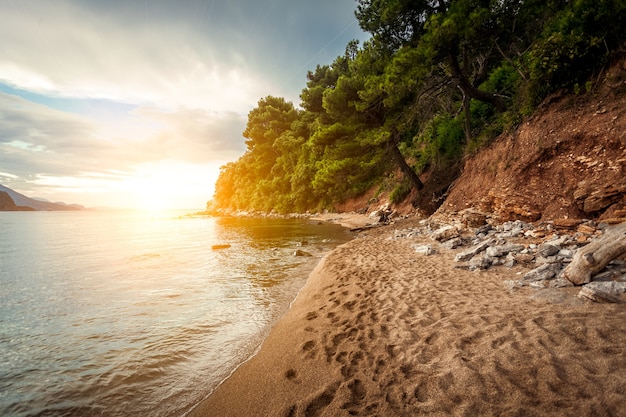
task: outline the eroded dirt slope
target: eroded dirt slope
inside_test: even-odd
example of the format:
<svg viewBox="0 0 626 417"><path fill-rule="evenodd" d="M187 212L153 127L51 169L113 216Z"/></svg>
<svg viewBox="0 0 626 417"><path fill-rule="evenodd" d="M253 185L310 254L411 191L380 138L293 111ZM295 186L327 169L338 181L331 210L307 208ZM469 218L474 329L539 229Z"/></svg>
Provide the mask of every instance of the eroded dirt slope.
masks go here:
<svg viewBox="0 0 626 417"><path fill-rule="evenodd" d="M575 96L556 95L547 99L531 118L525 121L513 134L503 135L477 154L467 159L462 173L453 186L439 212L449 213L471 208L495 214L502 220L517 219L534 221L567 218L607 219L626 216L626 82L626 60L621 60L604 73L591 92Z"/></svg>

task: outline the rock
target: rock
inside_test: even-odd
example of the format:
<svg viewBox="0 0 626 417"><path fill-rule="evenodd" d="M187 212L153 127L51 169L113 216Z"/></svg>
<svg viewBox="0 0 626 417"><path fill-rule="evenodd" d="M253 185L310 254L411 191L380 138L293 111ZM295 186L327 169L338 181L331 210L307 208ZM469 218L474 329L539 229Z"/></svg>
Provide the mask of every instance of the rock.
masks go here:
<svg viewBox="0 0 626 417"><path fill-rule="evenodd" d="M585 299L601 303L618 303L622 301L616 296L612 294L596 289L592 287L585 286L582 287L577 296L582 299Z"/></svg>
<svg viewBox="0 0 626 417"><path fill-rule="evenodd" d="M453 238L459 237L460 233L458 229L454 226L450 225L446 225L438 229L431 234L431 239L435 240L440 242L449 240Z"/></svg>
<svg viewBox="0 0 626 417"><path fill-rule="evenodd" d="M458 237L451 239L444 242L441 246L447 249L454 249L465 244L463 243L465 243L463 239L464 238Z"/></svg>
<svg viewBox="0 0 626 417"><path fill-rule="evenodd" d="M313 256L309 253L305 251L298 249L293 253L294 256L305 257L310 257Z"/></svg>
<svg viewBox="0 0 626 417"><path fill-rule="evenodd" d="M560 249L560 248L552 244L548 243L545 243L538 246L538 254L543 257L546 258L550 256L552 256L558 253Z"/></svg>
<svg viewBox="0 0 626 417"><path fill-rule="evenodd" d="M544 257L538 256L535 261L538 265L558 263L562 261L562 258L555 256Z"/></svg>
<svg viewBox="0 0 626 417"><path fill-rule="evenodd" d="M602 222L607 224L612 225L618 224L626 221L626 218L621 217L619 218L611 218L603 219Z"/></svg>
<svg viewBox="0 0 626 417"><path fill-rule="evenodd" d="M526 264L524 263L529 263L535 260L535 256L533 254L527 253L517 253L513 255L516 261L516 262Z"/></svg>
<svg viewBox="0 0 626 417"><path fill-rule="evenodd" d="M487 217L485 214L475 210L468 209L461 212L461 220L463 224L467 227L480 227L486 224Z"/></svg>
<svg viewBox="0 0 626 417"><path fill-rule="evenodd" d="M437 251L433 249L431 245L427 244L429 245L414 245L412 246L416 253L424 255L429 256L437 253Z"/></svg>
<svg viewBox="0 0 626 417"><path fill-rule="evenodd" d="M560 272L562 268L562 264L558 263L546 263L526 273L523 278L524 282L530 282L543 281L552 279Z"/></svg>
<svg viewBox="0 0 626 417"><path fill-rule="evenodd" d="M512 268L516 263L516 259L513 253L509 253L504 260L504 261L503 265L509 268Z"/></svg>
<svg viewBox="0 0 626 417"><path fill-rule="evenodd" d="M590 283L583 286L583 288L590 288L595 291L598 291L615 295L623 294L626 293L626 282L605 281L599 282L594 281Z"/></svg>
<svg viewBox="0 0 626 417"><path fill-rule="evenodd" d="M626 186L621 186L607 185L601 188L597 189L591 184L586 181L581 181L574 193L575 204L582 210L587 213L597 212L608 207L621 199L626 191Z"/></svg>
<svg viewBox="0 0 626 417"><path fill-rule="evenodd" d="M480 270L484 270L488 269L493 265L494 259L494 258L487 256L475 256L470 260L469 265L470 269L473 270L479 269Z"/></svg>
<svg viewBox="0 0 626 417"><path fill-rule="evenodd" d="M563 219L558 219L554 220L553 224L558 227L565 228L573 228L577 226L582 223L582 219L573 219L565 218Z"/></svg>
<svg viewBox="0 0 626 417"><path fill-rule="evenodd" d="M595 282L612 281L616 278L620 277L621 275L622 274L618 271L613 269L608 269L604 271L597 274L592 277L593 282L587 285L589 285Z"/></svg>
<svg viewBox="0 0 626 417"><path fill-rule="evenodd" d="M525 246L520 244L506 244L508 245L494 246L490 247L486 249L486 255L490 257L500 257L512 253L519 252L525 249Z"/></svg>
<svg viewBox="0 0 626 417"><path fill-rule="evenodd" d="M594 234L596 232L596 228L593 227L585 224L581 224L577 229L578 232L590 235Z"/></svg>
<svg viewBox="0 0 626 417"><path fill-rule="evenodd" d="M468 261L474 257L477 254L487 249L491 245L493 244L493 240L489 239L478 244L462 252L458 253L455 257L455 262L463 262Z"/></svg>
<svg viewBox="0 0 626 417"><path fill-rule="evenodd" d="M476 235L487 234L491 231L494 230L493 226L486 224L486 225L479 227L476 231Z"/></svg>
<svg viewBox="0 0 626 417"><path fill-rule="evenodd" d="M556 278L548 281L549 283L548 287L551 288L564 288L573 287L574 285L570 282L561 276L560 276Z"/></svg>
<svg viewBox="0 0 626 417"><path fill-rule="evenodd" d="M516 280L504 280L503 283L506 289L510 291L524 286L523 282Z"/></svg>
<svg viewBox="0 0 626 417"><path fill-rule="evenodd" d="M558 248L562 248L566 243L570 241L570 237L566 235L564 235L549 240L545 242L545 244L549 244L554 246Z"/></svg>

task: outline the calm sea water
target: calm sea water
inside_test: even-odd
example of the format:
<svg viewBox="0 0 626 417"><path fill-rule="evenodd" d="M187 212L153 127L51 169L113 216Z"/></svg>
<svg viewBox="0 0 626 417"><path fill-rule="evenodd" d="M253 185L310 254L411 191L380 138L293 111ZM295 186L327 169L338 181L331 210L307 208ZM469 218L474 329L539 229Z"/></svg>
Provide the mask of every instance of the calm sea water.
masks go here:
<svg viewBox="0 0 626 417"><path fill-rule="evenodd" d="M256 349L276 319L284 313L322 254L350 238L348 232L338 226L317 224L300 220L273 220L162 216L148 216L141 212L0 212L0 416L180 416L185 414ZM292 254L298 248L315 255L311 257L297 257ZM211 245L227 243L232 247L213 251Z"/></svg>

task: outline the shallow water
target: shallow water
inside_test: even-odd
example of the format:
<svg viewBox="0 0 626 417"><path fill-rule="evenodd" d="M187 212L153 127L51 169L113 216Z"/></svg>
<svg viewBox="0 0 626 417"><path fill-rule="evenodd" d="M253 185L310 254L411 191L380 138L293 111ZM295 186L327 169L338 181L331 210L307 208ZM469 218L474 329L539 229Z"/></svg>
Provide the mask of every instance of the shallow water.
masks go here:
<svg viewBox="0 0 626 417"><path fill-rule="evenodd" d="M338 226L297 220L278 220L161 216L135 212L32 212L0 213L0 416L124 416L129 415L182 416L254 351L272 324L285 310L322 254L350 238L349 233ZM292 253L299 248L315 256L297 257ZM214 244L230 244L229 249L211 250Z"/></svg>

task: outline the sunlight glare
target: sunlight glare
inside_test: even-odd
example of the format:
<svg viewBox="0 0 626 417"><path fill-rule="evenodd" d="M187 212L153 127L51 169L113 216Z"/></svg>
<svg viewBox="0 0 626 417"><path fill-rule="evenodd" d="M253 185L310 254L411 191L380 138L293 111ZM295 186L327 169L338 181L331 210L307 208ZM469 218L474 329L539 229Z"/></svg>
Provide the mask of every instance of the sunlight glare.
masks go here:
<svg viewBox="0 0 626 417"><path fill-rule="evenodd" d="M175 209L190 209L201 210L205 208L206 202L212 197L214 185L219 173L218 166L195 165L171 163L162 163L157 165L143 166L140 170L138 176L127 183L128 191L132 196L132 207L153 213L161 213Z"/></svg>

